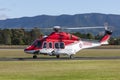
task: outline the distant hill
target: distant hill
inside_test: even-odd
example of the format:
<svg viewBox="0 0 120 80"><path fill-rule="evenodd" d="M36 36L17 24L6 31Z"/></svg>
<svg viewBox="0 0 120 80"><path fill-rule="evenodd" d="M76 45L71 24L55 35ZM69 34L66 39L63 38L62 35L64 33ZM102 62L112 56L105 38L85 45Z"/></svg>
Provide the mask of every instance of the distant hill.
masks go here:
<svg viewBox="0 0 120 80"><path fill-rule="evenodd" d="M88 14L84 14L68 15L53 16L47 15L43 15L32 17L27 17L17 18L4 20L0 20L0 28L26 28L41 27L51 27L56 25L63 26L73 27L76 26L103 26L106 21L110 26L114 26L114 28L113 28L115 32L114 31L114 35L120 36L120 15L108 14L92 13L86 13Z"/></svg>

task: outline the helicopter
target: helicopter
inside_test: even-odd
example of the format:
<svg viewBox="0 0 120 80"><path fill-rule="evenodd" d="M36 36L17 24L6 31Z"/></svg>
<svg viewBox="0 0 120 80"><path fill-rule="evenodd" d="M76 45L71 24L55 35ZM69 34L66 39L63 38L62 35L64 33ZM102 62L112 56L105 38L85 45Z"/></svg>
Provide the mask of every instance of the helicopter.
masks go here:
<svg viewBox="0 0 120 80"><path fill-rule="evenodd" d="M60 55L68 55L70 59L75 57L73 56L79 51L83 49L89 48L96 47L106 44L108 44L108 41L112 33L112 30L108 29L109 28L105 26L105 27L100 26L98 27L84 27L68 28L62 28L65 29L72 29L70 30L79 29L87 29L91 28L89 29L93 28L91 29L98 28L105 28L105 33L103 37L98 41L93 41L83 40L76 36L67 32L62 32L61 29L63 29L59 26L54 26L53 28L54 32L53 32L47 36L45 36L35 40L31 45L24 49L24 52L30 54L34 55L33 56L33 59L35 59L38 57L36 56L41 54L45 55L56 56L56 58L60 58Z"/></svg>

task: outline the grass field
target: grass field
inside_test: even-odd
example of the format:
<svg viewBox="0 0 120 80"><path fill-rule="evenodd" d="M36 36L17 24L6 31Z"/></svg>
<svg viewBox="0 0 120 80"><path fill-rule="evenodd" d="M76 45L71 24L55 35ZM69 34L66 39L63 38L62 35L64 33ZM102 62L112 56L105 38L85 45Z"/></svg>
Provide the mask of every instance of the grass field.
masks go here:
<svg viewBox="0 0 120 80"><path fill-rule="evenodd" d="M5 61L0 62L0 80L120 80L120 60L90 60L92 61L84 60L73 60L69 61L69 60L67 61L17 61L9 62L11 61L3 62Z"/></svg>
<svg viewBox="0 0 120 80"><path fill-rule="evenodd" d="M112 57L116 56L120 56L120 49L84 49L86 50L82 50L75 55L75 56L84 57L109 57L114 56ZM34 55L24 53L24 50L22 49L0 49L0 58L22 58L27 57L31 57ZM50 57L45 55L46 56L42 55L37 56L40 57ZM54 56L49 56L52 57Z"/></svg>
<svg viewBox="0 0 120 80"><path fill-rule="evenodd" d="M120 60L118 59L116 60L61 60L55 61L49 60L51 61L0 61L0 80L120 80ZM76 56L85 57L91 57L96 56L94 57L105 56L109 57L114 56L120 56L120 50L118 49L85 49L87 50L83 50L77 54L76 55ZM1 49L0 52L0 58L10 58L32 57L32 55L25 54L22 49ZM41 57L45 57L47 56L43 56Z"/></svg>

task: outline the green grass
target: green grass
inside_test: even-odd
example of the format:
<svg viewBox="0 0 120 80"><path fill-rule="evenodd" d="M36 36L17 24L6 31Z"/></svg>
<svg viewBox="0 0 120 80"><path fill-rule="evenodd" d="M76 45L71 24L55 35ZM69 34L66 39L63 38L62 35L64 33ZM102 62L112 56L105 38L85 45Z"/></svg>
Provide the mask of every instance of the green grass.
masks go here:
<svg viewBox="0 0 120 80"><path fill-rule="evenodd" d="M86 49L82 50L76 54L76 56L87 57L111 57L120 56L120 49Z"/></svg>
<svg viewBox="0 0 120 80"><path fill-rule="evenodd" d="M120 64L120 60L90 60L92 61L84 60L70 60L66 61L17 61L9 62L11 61L3 62L5 61L0 62L0 80L120 80Z"/></svg>
<svg viewBox="0 0 120 80"><path fill-rule="evenodd" d="M120 60L118 59L116 60L65 60L51 61L53 60L47 61L0 61L0 80L120 80ZM81 50L78 54L77 52L76 56L83 57L99 57L103 56L107 57L116 56L120 56L120 49L88 49L84 50ZM32 57L32 55L26 54L24 53L23 49L1 49L0 52L0 58L17 58ZM42 57L46 57L47 56L43 56L39 55Z"/></svg>
<svg viewBox="0 0 120 80"><path fill-rule="evenodd" d="M0 58L20 58L29 57L33 57L31 56L33 55L29 54L24 53L24 49L0 49Z"/></svg>

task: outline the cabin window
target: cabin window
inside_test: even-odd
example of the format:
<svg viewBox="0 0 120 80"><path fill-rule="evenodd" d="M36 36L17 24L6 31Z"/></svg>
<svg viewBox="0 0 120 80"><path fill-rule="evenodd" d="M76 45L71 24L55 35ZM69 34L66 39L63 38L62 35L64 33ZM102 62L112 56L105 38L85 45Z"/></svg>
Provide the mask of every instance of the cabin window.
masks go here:
<svg viewBox="0 0 120 80"><path fill-rule="evenodd" d="M59 42L55 43L55 48L58 49L64 49L65 47L64 43L62 42Z"/></svg>
<svg viewBox="0 0 120 80"><path fill-rule="evenodd" d="M59 49L59 43L55 43L55 48L58 49Z"/></svg>
<svg viewBox="0 0 120 80"><path fill-rule="evenodd" d="M51 42L49 44L49 48L53 48L53 46Z"/></svg>
<svg viewBox="0 0 120 80"><path fill-rule="evenodd" d="M47 43L45 41L43 44L43 48L47 48Z"/></svg>
<svg viewBox="0 0 120 80"><path fill-rule="evenodd" d="M65 46L63 42L60 42L60 48L63 49L65 48Z"/></svg>

